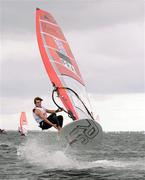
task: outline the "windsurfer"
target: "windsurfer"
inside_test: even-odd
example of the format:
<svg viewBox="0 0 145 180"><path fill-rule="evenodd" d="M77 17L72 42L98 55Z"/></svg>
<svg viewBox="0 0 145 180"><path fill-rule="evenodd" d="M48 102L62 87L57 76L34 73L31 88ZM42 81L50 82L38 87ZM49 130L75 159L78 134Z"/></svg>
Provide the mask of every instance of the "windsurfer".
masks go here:
<svg viewBox="0 0 145 180"><path fill-rule="evenodd" d="M6 131L4 129L0 129L0 134L6 134Z"/></svg>
<svg viewBox="0 0 145 180"><path fill-rule="evenodd" d="M33 113L34 119L35 119L38 124L39 122L39 127L43 130L49 129L49 128L53 127L57 129L58 130L60 130L62 128L63 122L63 116L59 115L58 117L56 114L57 112L61 112L63 110L61 109L53 110L49 110L43 107L41 103L43 100L43 99L39 97L35 97L34 100L35 108L34 106ZM51 113L50 114L47 118L47 113Z"/></svg>

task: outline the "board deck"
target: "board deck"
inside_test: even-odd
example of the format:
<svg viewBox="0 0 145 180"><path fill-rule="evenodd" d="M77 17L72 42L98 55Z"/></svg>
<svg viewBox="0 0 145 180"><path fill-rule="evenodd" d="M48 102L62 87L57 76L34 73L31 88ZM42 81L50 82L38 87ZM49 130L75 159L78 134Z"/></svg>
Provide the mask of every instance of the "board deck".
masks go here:
<svg viewBox="0 0 145 180"><path fill-rule="evenodd" d="M72 147L79 147L90 148L98 145L102 138L102 129L100 125L95 121L90 119L81 119L68 124L69 125L64 126L60 132L60 139L62 144L65 145L69 144Z"/></svg>

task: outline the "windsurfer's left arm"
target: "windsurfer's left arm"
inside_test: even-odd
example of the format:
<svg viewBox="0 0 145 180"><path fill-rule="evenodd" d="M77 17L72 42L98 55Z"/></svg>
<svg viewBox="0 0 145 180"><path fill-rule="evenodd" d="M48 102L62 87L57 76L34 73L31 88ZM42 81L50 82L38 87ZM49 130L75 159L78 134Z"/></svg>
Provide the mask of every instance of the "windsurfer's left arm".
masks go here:
<svg viewBox="0 0 145 180"><path fill-rule="evenodd" d="M60 109L54 110L50 110L46 109L46 112L49 113L54 113L61 112L63 110L59 108Z"/></svg>

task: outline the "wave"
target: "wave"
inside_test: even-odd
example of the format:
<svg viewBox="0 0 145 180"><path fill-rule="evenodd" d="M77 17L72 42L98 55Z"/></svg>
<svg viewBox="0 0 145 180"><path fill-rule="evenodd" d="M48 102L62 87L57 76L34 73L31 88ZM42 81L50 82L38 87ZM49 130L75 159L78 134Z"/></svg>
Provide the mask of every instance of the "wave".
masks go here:
<svg viewBox="0 0 145 180"><path fill-rule="evenodd" d="M38 137L36 139L32 138L28 139L25 143L20 145L17 150L17 154L19 158L25 159L26 161L32 165L41 167L47 169L88 169L93 168L114 169L124 169L141 170L145 170L145 159L142 158L137 160L112 159L114 160L106 159L96 160L96 158L95 157L93 162L88 159L86 161L86 157L82 157L81 159L85 159L85 161L81 160L78 160L78 156L82 156L85 154L78 153L80 154L65 153L65 150L61 149L58 145L54 144L51 144L48 142L40 140L42 139ZM96 154L95 150L94 152L90 152Z"/></svg>

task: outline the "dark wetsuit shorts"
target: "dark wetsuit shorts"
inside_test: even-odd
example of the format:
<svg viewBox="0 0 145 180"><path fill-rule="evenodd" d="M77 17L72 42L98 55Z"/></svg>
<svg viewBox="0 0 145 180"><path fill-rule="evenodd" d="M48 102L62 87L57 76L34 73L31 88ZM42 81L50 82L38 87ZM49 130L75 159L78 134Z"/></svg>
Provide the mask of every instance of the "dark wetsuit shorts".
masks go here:
<svg viewBox="0 0 145 180"><path fill-rule="evenodd" d="M58 116L54 113L47 117L47 118L50 122L57 125L58 126L62 127L63 123L63 116L60 115ZM52 127L52 126L45 122L46 121L42 121L38 124L40 124L40 128L42 128L42 130L48 129Z"/></svg>

